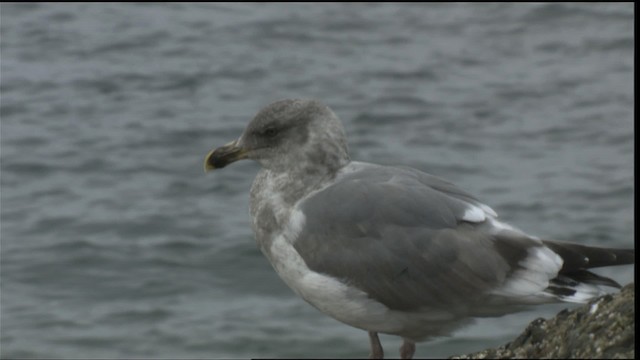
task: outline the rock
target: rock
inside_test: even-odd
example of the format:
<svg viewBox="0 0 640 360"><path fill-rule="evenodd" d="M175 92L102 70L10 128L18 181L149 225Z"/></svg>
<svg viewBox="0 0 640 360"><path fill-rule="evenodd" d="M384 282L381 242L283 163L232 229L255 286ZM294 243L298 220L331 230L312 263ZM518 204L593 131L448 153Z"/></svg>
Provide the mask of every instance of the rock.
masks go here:
<svg viewBox="0 0 640 360"><path fill-rule="evenodd" d="M634 282L624 287L619 293L605 295L595 299L583 306L571 311L566 309L562 311L553 318L548 320L540 318L533 321L518 338L503 346L470 354L451 357L451 359L496 359L519 358L597 358L630 359L635 357L635 295Z"/></svg>

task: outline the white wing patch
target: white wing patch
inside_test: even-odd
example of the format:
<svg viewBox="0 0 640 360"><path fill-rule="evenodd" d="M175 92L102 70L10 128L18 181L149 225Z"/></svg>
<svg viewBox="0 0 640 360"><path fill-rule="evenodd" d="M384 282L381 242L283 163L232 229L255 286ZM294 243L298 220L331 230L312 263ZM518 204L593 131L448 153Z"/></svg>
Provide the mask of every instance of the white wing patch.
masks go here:
<svg viewBox="0 0 640 360"><path fill-rule="evenodd" d="M300 233L306 221L306 218L302 211L301 211L296 208L293 209L290 214L289 221L283 233L284 237L291 243L293 243Z"/></svg>
<svg viewBox="0 0 640 360"><path fill-rule="evenodd" d="M475 223L479 223L484 221L488 218L493 219L498 216L495 211L487 205L480 203L467 203L467 208L462 216L462 220Z"/></svg>
<svg viewBox="0 0 640 360"><path fill-rule="evenodd" d="M549 285L549 280L555 278L562 267L563 261L557 254L548 248L544 247L534 247L529 250L529 255L518 264L523 268L516 271L507 279L503 286L493 291L494 294L512 297L548 297L554 295L543 292Z"/></svg>
<svg viewBox="0 0 640 360"><path fill-rule="evenodd" d="M462 217L462 220L469 222L478 223L485 221L486 218L485 211L479 207L478 206L470 205L466 210Z"/></svg>

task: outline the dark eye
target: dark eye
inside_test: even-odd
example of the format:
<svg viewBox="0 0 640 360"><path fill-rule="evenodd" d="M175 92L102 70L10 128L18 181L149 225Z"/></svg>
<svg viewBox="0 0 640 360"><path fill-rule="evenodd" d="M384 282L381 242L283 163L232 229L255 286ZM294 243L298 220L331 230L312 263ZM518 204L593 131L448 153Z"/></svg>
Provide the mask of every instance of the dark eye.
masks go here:
<svg viewBox="0 0 640 360"><path fill-rule="evenodd" d="M276 129L272 127L268 127L263 131L263 135L267 137L273 137L278 134Z"/></svg>

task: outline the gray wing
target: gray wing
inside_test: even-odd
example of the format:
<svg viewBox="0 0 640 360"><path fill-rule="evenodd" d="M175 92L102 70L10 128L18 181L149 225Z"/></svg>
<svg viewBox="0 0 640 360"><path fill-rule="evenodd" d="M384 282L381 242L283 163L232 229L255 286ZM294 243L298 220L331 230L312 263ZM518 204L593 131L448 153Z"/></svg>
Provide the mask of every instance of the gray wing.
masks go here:
<svg viewBox="0 0 640 360"><path fill-rule="evenodd" d="M450 308L458 303L462 306L503 284L518 262L527 256L527 247L539 245L529 238L503 239L479 230L474 222L466 219L470 208L481 205L479 201L446 181L411 169L387 167L366 167L337 178L335 183L304 200L299 207L306 217L305 225L297 239L294 246L312 270L330 275L359 288L391 309L410 310L425 306ZM473 220L485 221L474 215Z"/></svg>

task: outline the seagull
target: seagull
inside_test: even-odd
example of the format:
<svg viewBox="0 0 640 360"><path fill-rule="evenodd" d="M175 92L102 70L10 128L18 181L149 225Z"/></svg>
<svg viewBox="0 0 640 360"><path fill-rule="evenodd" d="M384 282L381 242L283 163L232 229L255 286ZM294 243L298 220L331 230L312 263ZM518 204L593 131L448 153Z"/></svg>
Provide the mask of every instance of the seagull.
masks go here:
<svg viewBox="0 0 640 360"><path fill-rule="evenodd" d="M350 160L343 124L329 107L314 99L287 99L272 103L259 111L238 139L209 152L204 159L204 172L222 168L243 158L257 161L261 166L250 191L250 216L258 246L283 281L299 296L322 312L344 323L368 332L371 347L370 358L383 358L385 354L377 333L400 336L403 340L400 350L401 359L411 359L415 352L415 343L450 334L476 317L498 316L522 310L529 305L559 302L583 303L604 293L600 286L620 288L614 280L589 272L590 268L635 263L634 250L595 247L538 238L500 220L492 208L450 182L410 167L380 165Z"/></svg>

